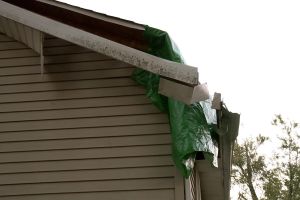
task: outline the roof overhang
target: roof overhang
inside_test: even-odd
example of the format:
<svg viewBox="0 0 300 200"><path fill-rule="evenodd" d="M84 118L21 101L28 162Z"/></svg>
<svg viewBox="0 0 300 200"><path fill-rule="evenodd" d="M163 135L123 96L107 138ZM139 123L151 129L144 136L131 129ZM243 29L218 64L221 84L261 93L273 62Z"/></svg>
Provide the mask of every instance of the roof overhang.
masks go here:
<svg viewBox="0 0 300 200"><path fill-rule="evenodd" d="M142 25L117 18L97 13L66 4L55 1L47 0L29 0L25 1L11 0L0 0L0 15L16 22L32 28L41 32L46 33L113 58L161 76L160 89L160 94L179 100L187 104L208 99L209 95L206 85L200 85L198 79L198 68L160 58L144 52L148 46L143 38L144 29Z"/></svg>
<svg viewBox="0 0 300 200"><path fill-rule="evenodd" d="M144 39L144 29L143 25L137 24L133 22L102 14L99 14L94 12L70 5L52 0L43 1L33 0L19 1L21 0L2 0L8 3L14 5L45 17L62 23L85 31L105 38L130 47L143 51L147 50L148 46L148 42Z"/></svg>
<svg viewBox="0 0 300 200"><path fill-rule="evenodd" d="M73 43L87 48L97 52L132 65L162 76L188 84L193 85L198 85L198 73L197 69L198 68L162 59L141 51L94 34L76 27L65 24L61 22L41 15L12 4L8 1L0 1L0 12L2 16L38 30L52 35Z"/></svg>

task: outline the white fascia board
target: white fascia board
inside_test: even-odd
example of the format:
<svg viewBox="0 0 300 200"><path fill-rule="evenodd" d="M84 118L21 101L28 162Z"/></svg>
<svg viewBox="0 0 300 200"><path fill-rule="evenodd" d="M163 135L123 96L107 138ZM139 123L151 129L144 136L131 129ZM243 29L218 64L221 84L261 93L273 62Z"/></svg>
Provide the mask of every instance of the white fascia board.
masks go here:
<svg viewBox="0 0 300 200"><path fill-rule="evenodd" d="M173 81L164 78L160 78L159 87L159 94L161 94L165 96L173 98L182 102L188 105L192 104L196 102L204 101L210 98L209 93L209 92L206 84L199 84L195 86L192 86L186 85Z"/></svg>
<svg viewBox="0 0 300 200"><path fill-rule="evenodd" d="M70 42L87 48L97 52L132 65L162 76L177 80L185 83L194 85L198 84L198 72L197 68L163 59L129 47L107 39L76 28L34 13L24 9L2 1L0 1L0 15L33 28L52 35Z"/></svg>

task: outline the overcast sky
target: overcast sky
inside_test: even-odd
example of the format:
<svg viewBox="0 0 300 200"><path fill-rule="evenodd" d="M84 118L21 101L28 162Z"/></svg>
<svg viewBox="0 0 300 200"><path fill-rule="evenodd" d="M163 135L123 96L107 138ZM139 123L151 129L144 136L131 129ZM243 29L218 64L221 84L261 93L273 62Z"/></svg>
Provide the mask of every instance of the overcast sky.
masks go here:
<svg viewBox="0 0 300 200"><path fill-rule="evenodd" d="M212 95L214 91L220 92L228 108L232 111L242 113L240 135L242 139L248 135L262 133L272 135L271 121L275 113L280 113L300 123L300 95L298 94L300 85L299 73L300 61L300 2L284 0L280 1L274 0L270 1L258 0L244 1L240 0L232 1L198 1L154 0L149 1L133 0L63 0L68 3L110 15L134 21L167 31L178 45L185 59L188 64L199 68L200 82L207 82Z"/></svg>

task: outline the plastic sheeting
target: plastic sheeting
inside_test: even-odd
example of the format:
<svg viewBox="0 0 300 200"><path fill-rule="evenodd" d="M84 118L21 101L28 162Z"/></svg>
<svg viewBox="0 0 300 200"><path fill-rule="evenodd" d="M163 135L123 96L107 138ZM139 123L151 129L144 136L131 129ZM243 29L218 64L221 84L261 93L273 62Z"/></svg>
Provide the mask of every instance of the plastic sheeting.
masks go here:
<svg viewBox="0 0 300 200"><path fill-rule="evenodd" d="M133 74L133 79L137 82L145 87L147 92L147 95L153 103L155 105L162 111L168 113L170 124L172 143L172 155L174 162L177 167L185 177L189 177L190 174L193 168L197 152L203 152L205 159L208 159L215 166L217 166L217 155L218 149L216 141L214 137L216 135L214 131L213 126L211 123L207 123L207 118L211 122L214 117L209 110L210 109L206 102L205 112L200 102L192 105L187 105L179 101L158 94L159 76L141 69L136 69ZM146 26L144 35L149 45L148 53L149 53L158 57L177 62L183 63L183 60L178 49L166 32Z"/></svg>

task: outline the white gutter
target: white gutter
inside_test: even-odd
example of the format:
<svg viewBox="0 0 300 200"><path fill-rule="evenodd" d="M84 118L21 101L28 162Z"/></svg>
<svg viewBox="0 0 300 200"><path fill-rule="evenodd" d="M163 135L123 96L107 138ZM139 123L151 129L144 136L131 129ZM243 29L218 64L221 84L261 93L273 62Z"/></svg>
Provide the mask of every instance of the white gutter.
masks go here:
<svg viewBox="0 0 300 200"><path fill-rule="evenodd" d="M157 57L132 48L93 34L48 18L11 4L1 1L0 2L0 15L33 28L65 40L84 47L113 58L143 69L159 75L180 81L188 84L197 85L198 83L198 73L197 68L163 59Z"/></svg>

